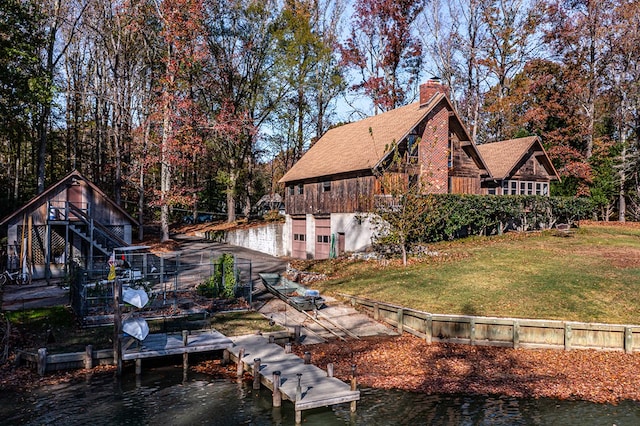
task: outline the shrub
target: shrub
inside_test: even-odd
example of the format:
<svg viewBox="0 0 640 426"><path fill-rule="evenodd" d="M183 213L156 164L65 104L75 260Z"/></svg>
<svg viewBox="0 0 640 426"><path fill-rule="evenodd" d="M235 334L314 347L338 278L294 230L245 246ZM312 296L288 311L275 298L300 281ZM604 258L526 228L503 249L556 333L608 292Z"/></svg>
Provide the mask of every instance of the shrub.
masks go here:
<svg viewBox="0 0 640 426"><path fill-rule="evenodd" d="M234 258L232 254L224 254L214 261L213 275L197 286L197 293L205 297L216 298L220 297L225 298L231 298L235 297L235 287L238 281L236 275Z"/></svg>

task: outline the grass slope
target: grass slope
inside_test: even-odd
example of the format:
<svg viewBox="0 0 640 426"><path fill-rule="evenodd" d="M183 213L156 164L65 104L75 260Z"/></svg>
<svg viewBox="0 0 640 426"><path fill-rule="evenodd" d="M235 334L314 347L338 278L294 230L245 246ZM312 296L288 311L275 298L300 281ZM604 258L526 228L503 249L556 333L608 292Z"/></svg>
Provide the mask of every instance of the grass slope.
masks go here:
<svg viewBox="0 0 640 426"><path fill-rule="evenodd" d="M370 298L434 313L549 319L630 324L640 324L640 229L615 227L584 226L571 237L559 237L550 232L531 234L507 234L501 237L477 238L451 243L436 244L431 247L438 255L405 267L394 264L384 267L376 262L363 262L316 264L313 268L339 277L316 285L320 290L329 294L341 292Z"/></svg>

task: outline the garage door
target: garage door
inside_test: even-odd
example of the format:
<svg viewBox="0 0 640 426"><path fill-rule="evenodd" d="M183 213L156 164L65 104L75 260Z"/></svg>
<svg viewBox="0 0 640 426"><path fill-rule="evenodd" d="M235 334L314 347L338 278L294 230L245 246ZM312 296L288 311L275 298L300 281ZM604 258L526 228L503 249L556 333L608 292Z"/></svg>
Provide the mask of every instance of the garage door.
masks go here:
<svg viewBox="0 0 640 426"><path fill-rule="evenodd" d="M307 258L306 250L306 218L298 219L293 218L292 223L292 257L296 258L305 259Z"/></svg>
<svg viewBox="0 0 640 426"><path fill-rule="evenodd" d="M315 232L316 236L315 251L315 259L328 259L329 257L331 245L331 227L329 218L321 218L323 219L316 218L316 225Z"/></svg>

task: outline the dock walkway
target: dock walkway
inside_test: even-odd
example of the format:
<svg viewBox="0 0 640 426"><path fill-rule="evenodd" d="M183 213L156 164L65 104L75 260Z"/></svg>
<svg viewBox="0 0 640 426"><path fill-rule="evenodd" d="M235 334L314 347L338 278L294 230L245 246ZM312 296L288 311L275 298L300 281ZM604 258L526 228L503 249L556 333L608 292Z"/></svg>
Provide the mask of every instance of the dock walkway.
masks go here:
<svg viewBox="0 0 640 426"><path fill-rule="evenodd" d="M150 334L141 343L123 349L122 360L137 360L147 358L211 351L227 349L232 347L233 343L230 339L217 331L213 330L204 332L192 334L168 334L164 333L154 334Z"/></svg>
<svg viewBox="0 0 640 426"><path fill-rule="evenodd" d="M244 348L244 355L240 361L244 364L246 370L253 374L254 360L260 358L260 382L273 391L273 375L274 371L280 371L280 390L282 394L282 398L294 402L297 420L299 421L301 411L319 407L323 407L348 402L352 402L352 410L355 410L355 401L360 400L360 392L356 390L351 390L351 386L334 377L328 377L327 372L311 364L305 364L303 359L291 353L286 353L282 347L274 343L269 343L268 339L260 335L250 335L230 338L235 345L228 349L231 359L237 363L240 350ZM296 391L299 373L302 374L300 379L301 387L301 397L296 401Z"/></svg>

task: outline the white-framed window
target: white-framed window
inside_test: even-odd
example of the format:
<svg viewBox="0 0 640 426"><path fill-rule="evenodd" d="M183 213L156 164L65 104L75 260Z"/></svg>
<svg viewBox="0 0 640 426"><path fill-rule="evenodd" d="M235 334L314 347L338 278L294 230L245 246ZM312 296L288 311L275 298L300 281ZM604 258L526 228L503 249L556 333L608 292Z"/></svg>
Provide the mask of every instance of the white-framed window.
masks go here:
<svg viewBox="0 0 640 426"><path fill-rule="evenodd" d="M503 195L540 195L549 196L549 183L547 182L521 181L517 180L505 180L502 184L502 191Z"/></svg>

